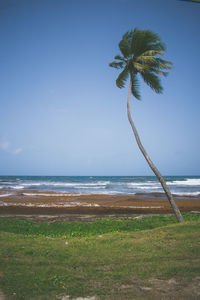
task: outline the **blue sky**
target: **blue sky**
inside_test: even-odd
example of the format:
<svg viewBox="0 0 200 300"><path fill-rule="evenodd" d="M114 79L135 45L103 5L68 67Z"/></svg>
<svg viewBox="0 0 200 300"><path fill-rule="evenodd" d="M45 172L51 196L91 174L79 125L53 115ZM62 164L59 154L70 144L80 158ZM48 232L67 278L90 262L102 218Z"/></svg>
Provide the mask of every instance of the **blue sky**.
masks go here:
<svg viewBox="0 0 200 300"><path fill-rule="evenodd" d="M0 0L0 163L0 175L153 175L137 146L127 119L126 108L128 88L118 89L114 83L119 72L107 65L113 60L115 55L119 54L118 43L125 32L136 27L140 29L150 29L159 34L168 47L165 58L173 62L173 69L168 76L162 80L164 91L162 95L157 95L141 82L142 102L132 98L132 114L142 141L148 153L163 175L200 175L200 142L199 133L200 129L199 114L200 110L199 87L200 15L200 5L176 0L31 0Z"/></svg>

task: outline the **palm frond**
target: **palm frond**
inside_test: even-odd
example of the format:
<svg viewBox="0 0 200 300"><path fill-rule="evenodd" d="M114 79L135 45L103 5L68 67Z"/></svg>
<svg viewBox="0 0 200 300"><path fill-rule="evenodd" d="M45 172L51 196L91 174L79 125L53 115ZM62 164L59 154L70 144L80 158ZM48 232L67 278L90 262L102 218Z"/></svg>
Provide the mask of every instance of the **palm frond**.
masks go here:
<svg viewBox="0 0 200 300"><path fill-rule="evenodd" d="M141 75L144 81L157 93L162 93L163 89L161 85L161 83L160 79L157 75L152 72L145 72L141 73Z"/></svg>
<svg viewBox="0 0 200 300"><path fill-rule="evenodd" d="M151 72L153 72L159 75L162 75L166 77L168 74L168 72L162 71L158 69L154 68L156 69L152 68L151 67Z"/></svg>
<svg viewBox="0 0 200 300"><path fill-rule="evenodd" d="M145 63L149 66L149 71L152 72L154 72L160 75L162 75L166 76L168 73L164 70L168 70L172 69L172 67L164 63L160 63L164 61L165 60L161 60L158 58L154 59L156 60L149 61ZM167 63L171 63L166 61L165 61Z"/></svg>
<svg viewBox="0 0 200 300"><path fill-rule="evenodd" d="M131 44L131 42L134 31L130 30L128 31L123 35L122 39L124 39L128 41L130 46Z"/></svg>
<svg viewBox="0 0 200 300"><path fill-rule="evenodd" d="M129 71L127 65L122 72L121 72L116 80L116 83L117 87L122 88L124 87L129 75Z"/></svg>
<svg viewBox="0 0 200 300"><path fill-rule="evenodd" d="M151 63L155 61L157 59L155 58L157 57L153 56L142 55L138 57L137 60L138 62L143 63Z"/></svg>
<svg viewBox="0 0 200 300"><path fill-rule="evenodd" d="M143 56L150 56L163 55L163 51L159 50L161 51L155 50L148 50L144 52L140 55Z"/></svg>
<svg viewBox="0 0 200 300"><path fill-rule="evenodd" d="M155 60L159 63L159 67L165 69L172 69L172 67L173 63L169 61L161 59L162 58L158 58Z"/></svg>
<svg viewBox="0 0 200 300"><path fill-rule="evenodd" d="M142 37L144 44L146 44L148 46L149 50L166 51L166 47L164 43L161 41L160 36L156 33L152 31L148 30L144 30L143 32L142 30Z"/></svg>
<svg viewBox="0 0 200 300"><path fill-rule="evenodd" d="M129 57L131 54L131 40L132 32L126 32L123 36L122 40L119 43L119 47L121 52L125 58Z"/></svg>
<svg viewBox="0 0 200 300"><path fill-rule="evenodd" d="M131 88L132 95L137 99L140 100L141 98L139 90L140 85L139 87L139 81L137 75L138 74L131 74L132 87Z"/></svg>
<svg viewBox="0 0 200 300"><path fill-rule="evenodd" d="M114 59L119 60L125 62L125 60L122 56L118 55L117 54L114 58Z"/></svg>
<svg viewBox="0 0 200 300"><path fill-rule="evenodd" d="M124 64L123 62L118 62L112 61L114 62L109 63L109 66L114 68L119 69L123 68Z"/></svg>
<svg viewBox="0 0 200 300"><path fill-rule="evenodd" d="M139 30L135 29L132 38L131 45L131 49L135 56L137 57L143 54L144 52L153 50L156 51L165 51L166 49L165 44L161 42L159 35L151 31L147 30Z"/></svg>
<svg viewBox="0 0 200 300"><path fill-rule="evenodd" d="M138 62L132 62L133 67L136 72L143 72L149 70L149 66L146 62L146 64Z"/></svg>

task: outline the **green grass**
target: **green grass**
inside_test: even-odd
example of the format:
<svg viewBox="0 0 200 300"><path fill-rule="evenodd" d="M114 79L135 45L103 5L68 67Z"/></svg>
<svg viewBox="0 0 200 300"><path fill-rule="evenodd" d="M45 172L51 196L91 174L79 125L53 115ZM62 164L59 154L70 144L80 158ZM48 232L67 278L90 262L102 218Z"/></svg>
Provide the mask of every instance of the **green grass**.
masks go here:
<svg viewBox="0 0 200 300"><path fill-rule="evenodd" d="M54 237L60 237L64 236L75 237L86 237L98 235L115 232L129 232L145 230L153 229L159 227L171 224L178 223L173 215L158 215L146 218L133 220L129 219L124 219L122 218L117 220L112 218L107 218L103 219L93 222L62 222L52 223L46 222L40 223L36 223L32 221L9 219L0 219L0 230L13 233L19 234L34 235ZM184 216L185 221L191 221L200 220L200 214L185 213Z"/></svg>
<svg viewBox="0 0 200 300"><path fill-rule="evenodd" d="M177 224L174 217L156 216L138 220L117 220L109 219L88 223L73 222L69 223L36 223L22 220L0 219L0 287L8 299L26 300L33 299L61 299L65 295L72 297L95 296L99 299L183 299L195 299L195 289L191 286L191 293L187 290L182 294L185 286L200 274L200 216L196 214L185 214L186 224ZM148 293L139 287L145 286L152 287L151 278L155 278L166 281L164 290L154 288ZM166 297L167 283L169 278L176 278L182 286L180 290L168 291L173 295Z"/></svg>

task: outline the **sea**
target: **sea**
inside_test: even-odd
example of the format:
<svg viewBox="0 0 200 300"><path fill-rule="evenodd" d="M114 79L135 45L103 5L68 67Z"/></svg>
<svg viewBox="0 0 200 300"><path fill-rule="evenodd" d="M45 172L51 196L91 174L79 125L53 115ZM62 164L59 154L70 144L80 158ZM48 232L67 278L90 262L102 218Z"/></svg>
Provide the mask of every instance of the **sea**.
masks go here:
<svg viewBox="0 0 200 300"><path fill-rule="evenodd" d="M2 192L6 190L6 194L11 194L17 191L29 191L31 196L31 191L35 191L44 192L51 191L59 193L76 194L98 194L121 195L130 195L163 193L161 185L155 176L151 176L0 176L0 198L6 195ZM167 184L173 194L179 196L189 196L198 197L200 194L200 176L164 176Z"/></svg>

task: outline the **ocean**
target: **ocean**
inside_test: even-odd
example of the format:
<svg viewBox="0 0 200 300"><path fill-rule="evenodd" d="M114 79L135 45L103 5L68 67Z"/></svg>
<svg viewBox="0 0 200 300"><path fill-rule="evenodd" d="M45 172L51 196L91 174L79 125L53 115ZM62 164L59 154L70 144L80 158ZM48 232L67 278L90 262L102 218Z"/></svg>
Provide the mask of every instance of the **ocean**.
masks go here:
<svg viewBox="0 0 200 300"><path fill-rule="evenodd" d="M97 194L120 195L135 195L140 194L163 193L162 188L156 177L152 176L0 176L0 197L13 194L18 191L27 193L27 190L31 196L31 191L47 192L46 194L48 197L48 191L57 192L58 197L64 193L71 194ZM196 197L200 195L200 176L164 176L167 184L173 194L179 196L191 196Z"/></svg>

